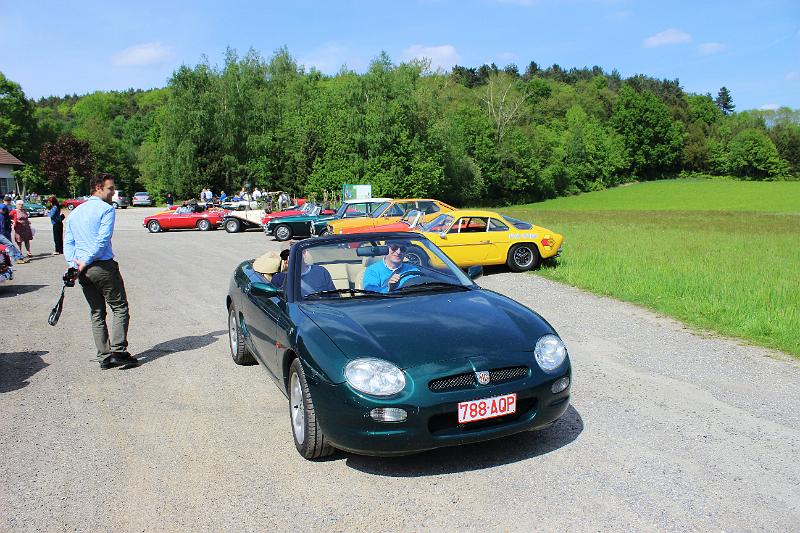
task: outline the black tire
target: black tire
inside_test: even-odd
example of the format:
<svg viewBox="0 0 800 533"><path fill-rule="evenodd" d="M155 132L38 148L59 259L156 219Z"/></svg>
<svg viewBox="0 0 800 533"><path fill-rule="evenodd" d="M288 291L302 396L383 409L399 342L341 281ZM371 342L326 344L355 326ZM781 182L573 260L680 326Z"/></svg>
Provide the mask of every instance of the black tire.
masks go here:
<svg viewBox="0 0 800 533"><path fill-rule="evenodd" d="M225 228L226 232L231 233L235 233L241 231L241 224L238 219L230 218L225 221Z"/></svg>
<svg viewBox="0 0 800 533"><path fill-rule="evenodd" d="M68 204L67 207L68 210L71 211L76 207L72 204Z"/></svg>
<svg viewBox="0 0 800 533"><path fill-rule="evenodd" d="M333 454L335 450L327 441L316 419L315 410L300 359L294 358L289 370L288 391L290 424L292 429L293 439L298 452L306 459L319 459ZM302 435L298 436L299 430L298 426L302 428Z"/></svg>
<svg viewBox="0 0 800 533"><path fill-rule="evenodd" d="M521 272L534 269L539 265L540 257L538 249L535 245L527 243L514 245L509 251L507 261L507 265L512 272Z"/></svg>
<svg viewBox="0 0 800 533"><path fill-rule="evenodd" d="M256 363L255 359L245 346L244 341L244 337L241 331L238 319L238 314L234 305L231 305L229 310L228 323L229 345L233 361L238 365L250 365Z"/></svg>
<svg viewBox="0 0 800 533"><path fill-rule="evenodd" d="M114 209L118 209L119 207L118 203L117 202L113 202L112 205Z"/></svg>
<svg viewBox="0 0 800 533"><path fill-rule="evenodd" d="M152 233L157 233L161 231L161 227L159 222L156 220L150 220L147 225L147 229Z"/></svg>
<svg viewBox="0 0 800 533"><path fill-rule="evenodd" d="M429 265L429 257L420 247L416 246L410 246L406 252L405 257L408 263L425 267Z"/></svg>
<svg viewBox="0 0 800 533"><path fill-rule="evenodd" d="M322 230L319 234L320 237L323 237L328 236L333 234L326 228L327 229Z"/></svg>
<svg viewBox="0 0 800 533"><path fill-rule="evenodd" d="M201 231L209 231L212 227L210 222L206 219L200 219L196 224L197 229Z"/></svg>
<svg viewBox="0 0 800 533"><path fill-rule="evenodd" d="M277 240L282 242L290 240L293 236L293 232L290 226L286 224L280 224L275 228L273 233L276 239Z"/></svg>

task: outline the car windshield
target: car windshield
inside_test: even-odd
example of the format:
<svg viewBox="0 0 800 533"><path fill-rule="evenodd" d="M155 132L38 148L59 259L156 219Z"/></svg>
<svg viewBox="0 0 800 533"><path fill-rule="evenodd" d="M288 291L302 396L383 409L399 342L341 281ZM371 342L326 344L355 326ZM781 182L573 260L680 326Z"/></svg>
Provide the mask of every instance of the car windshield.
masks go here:
<svg viewBox="0 0 800 533"><path fill-rule="evenodd" d="M348 239L305 241L300 251L290 256L289 277L294 297L309 302L337 300L349 298L388 298L411 297L434 292L461 291L474 287L474 283L438 248L424 237L418 236L389 239L381 238L368 238L355 235Z"/></svg>
<svg viewBox="0 0 800 533"><path fill-rule="evenodd" d="M446 214L442 214L435 218L431 221L423 226L422 230L426 232L438 232L447 231L454 221L454 217L450 215Z"/></svg>
<svg viewBox="0 0 800 533"><path fill-rule="evenodd" d="M390 204L390 202L382 202L372 209L369 215L370 217L375 218L379 217L386 211Z"/></svg>
<svg viewBox="0 0 800 533"><path fill-rule="evenodd" d="M503 215L503 218L514 225L516 229L521 229L519 230L528 229L532 229L533 225L530 223L505 215Z"/></svg>

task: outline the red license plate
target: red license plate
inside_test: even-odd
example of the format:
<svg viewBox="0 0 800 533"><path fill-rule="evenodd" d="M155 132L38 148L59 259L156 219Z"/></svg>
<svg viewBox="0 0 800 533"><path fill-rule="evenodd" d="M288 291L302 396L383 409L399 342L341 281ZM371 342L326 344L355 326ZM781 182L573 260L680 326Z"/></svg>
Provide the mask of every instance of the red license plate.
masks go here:
<svg viewBox="0 0 800 533"><path fill-rule="evenodd" d="M458 423L465 423L497 417L515 413L516 411L516 392L512 394L477 400L462 402L458 403Z"/></svg>

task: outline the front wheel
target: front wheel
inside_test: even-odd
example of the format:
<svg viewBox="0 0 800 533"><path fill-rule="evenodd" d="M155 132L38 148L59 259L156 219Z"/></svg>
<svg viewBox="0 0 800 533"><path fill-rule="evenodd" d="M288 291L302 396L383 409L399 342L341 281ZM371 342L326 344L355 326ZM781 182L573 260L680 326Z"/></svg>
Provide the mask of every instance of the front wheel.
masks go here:
<svg viewBox="0 0 800 533"><path fill-rule="evenodd" d="M70 205L67 205L67 209L70 211L71 211L76 207L72 204L68 204Z"/></svg>
<svg viewBox="0 0 800 533"><path fill-rule="evenodd" d="M211 229L211 224L208 220L204 219L197 221L197 228L201 231L207 231Z"/></svg>
<svg viewBox="0 0 800 533"><path fill-rule="evenodd" d="M158 221L154 220L151 220L147 225L148 230L152 233L156 233L160 231L161 231L161 227Z"/></svg>
<svg viewBox="0 0 800 533"><path fill-rule="evenodd" d="M518 244L511 248L508 255L507 264L510 270L514 272L521 272L535 268L539 265L540 258L538 250L535 245L527 244Z"/></svg>
<svg viewBox="0 0 800 533"><path fill-rule="evenodd" d="M244 338L239 325L237 314L235 306L232 303L229 312L228 322L229 334L229 341L230 349L233 361L238 365L245 365L254 364L256 361L246 348L244 342Z"/></svg>
<svg viewBox="0 0 800 533"><path fill-rule="evenodd" d="M225 223L225 228L226 232L231 233L235 233L241 231L241 225L238 219L228 219Z"/></svg>
<svg viewBox="0 0 800 533"><path fill-rule="evenodd" d="M334 453L334 448L329 444L317 422L315 411L300 359L296 358L291 364L289 372L289 413L295 445L299 453L306 459L316 459L328 456Z"/></svg>
<svg viewBox="0 0 800 533"><path fill-rule="evenodd" d="M280 224L275 228L274 233L275 238L279 241L287 241L291 239L293 234L291 227L286 224Z"/></svg>
<svg viewBox="0 0 800 533"><path fill-rule="evenodd" d="M326 228L327 229L322 230L319 234L320 237L324 237L327 236L332 235L331 231Z"/></svg>

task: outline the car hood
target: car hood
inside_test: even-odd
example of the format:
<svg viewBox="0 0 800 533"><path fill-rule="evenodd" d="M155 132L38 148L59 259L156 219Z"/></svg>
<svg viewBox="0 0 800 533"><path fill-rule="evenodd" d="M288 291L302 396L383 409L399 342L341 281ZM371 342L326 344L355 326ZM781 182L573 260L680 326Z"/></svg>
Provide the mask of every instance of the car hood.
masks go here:
<svg viewBox="0 0 800 533"><path fill-rule="evenodd" d="M546 334L554 333L552 327L537 314L513 300L487 290L472 290L380 299L355 298L347 301L303 303L300 308L337 346L348 359L371 356L387 360L403 369L435 361L469 357L494 356L516 352L532 352L538 338Z"/></svg>

